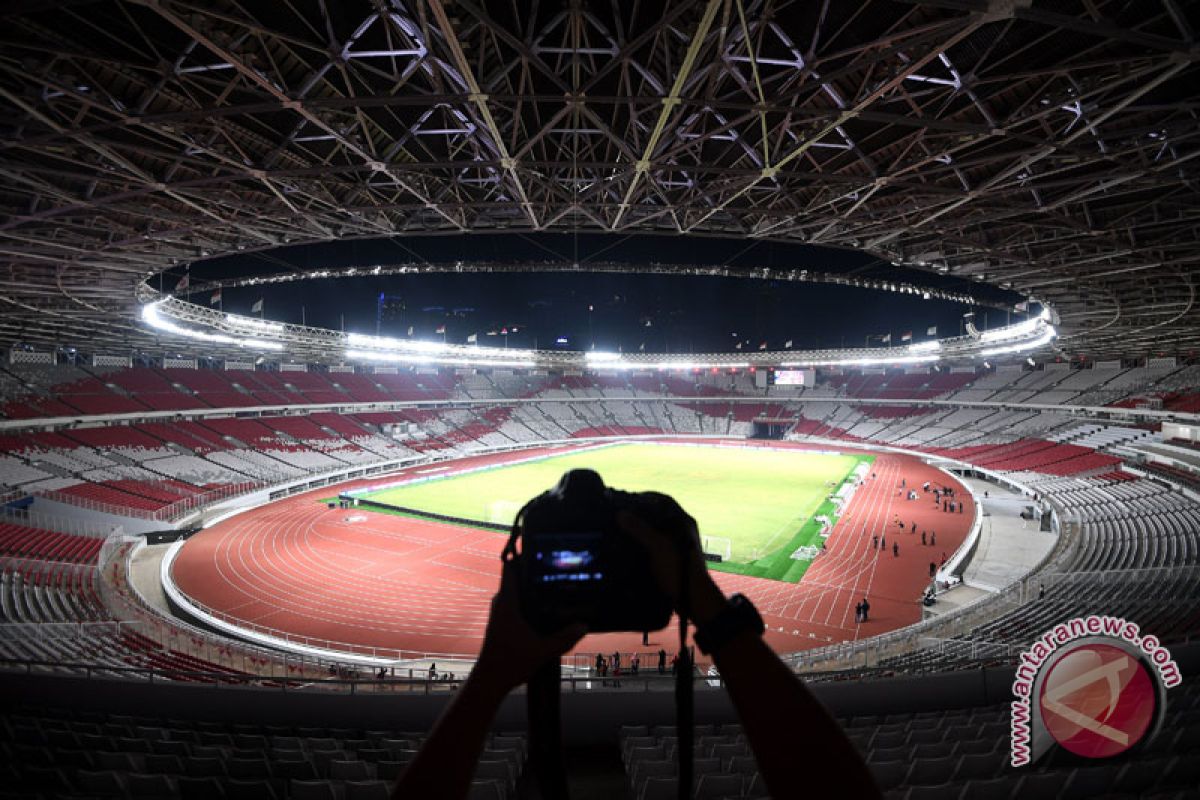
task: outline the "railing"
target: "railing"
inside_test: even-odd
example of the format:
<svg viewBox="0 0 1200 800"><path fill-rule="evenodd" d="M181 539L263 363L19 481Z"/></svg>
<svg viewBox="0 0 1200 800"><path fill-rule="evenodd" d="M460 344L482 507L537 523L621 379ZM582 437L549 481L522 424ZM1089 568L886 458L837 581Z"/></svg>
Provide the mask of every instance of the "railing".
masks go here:
<svg viewBox="0 0 1200 800"><path fill-rule="evenodd" d="M936 654L955 661L976 661L1002 659L1010 659L1018 657L1025 645L980 640L947 639L924 638L920 640L921 652Z"/></svg>
<svg viewBox="0 0 1200 800"><path fill-rule="evenodd" d="M333 675L304 677L260 675L197 670L186 670L152 667L137 667L81 662L16 659L0 659L0 671L30 674L67 674L93 679L117 678L150 682L183 680L210 684L215 688L226 686L256 687L286 691L313 691L351 694L366 693L433 694L453 692L461 686L466 674L457 675L453 680L430 679L422 669L404 670L399 674L381 678L373 673L370 677L344 677ZM675 687L675 676L654 674L603 678L565 674L561 678L564 691L575 692L602 691L672 692ZM704 691L724 688L720 675L695 675L693 681L697 690Z"/></svg>
<svg viewBox="0 0 1200 800"><path fill-rule="evenodd" d="M204 491L156 509L141 509L104 502L58 490L42 490L34 494L46 499L90 510L117 516L148 520L167 523L177 520L199 509L227 499L247 494L264 488L267 484L255 482L244 482Z"/></svg>
<svg viewBox="0 0 1200 800"><path fill-rule="evenodd" d="M117 636L125 632L134 632L143 633L146 629L144 622L133 620L107 620L90 622L26 623L19 622L0 624L0 639L7 641L18 641L28 639L63 639L102 636Z"/></svg>
<svg viewBox="0 0 1200 800"><path fill-rule="evenodd" d="M20 509L0 507L0 523L6 522L18 525L72 535L96 538L107 538L110 534L121 531L120 527L112 524L98 523L90 520L41 512L31 509Z"/></svg>

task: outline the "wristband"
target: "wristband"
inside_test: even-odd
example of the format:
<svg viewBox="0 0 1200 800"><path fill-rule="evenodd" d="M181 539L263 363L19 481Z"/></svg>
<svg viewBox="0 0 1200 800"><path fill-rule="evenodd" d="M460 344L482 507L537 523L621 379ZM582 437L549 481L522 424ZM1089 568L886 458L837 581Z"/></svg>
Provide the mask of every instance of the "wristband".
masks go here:
<svg viewBox="0 0 1200 800"><path fill-rule="evenodd" d="M694 637L695 643L705 655L709 655L720 649L731 640L745 632L751 632L760 637L765 630L765 625L757 610L748 598L739 593L732 596L723 610L707 623L697 628Z"/></svg>

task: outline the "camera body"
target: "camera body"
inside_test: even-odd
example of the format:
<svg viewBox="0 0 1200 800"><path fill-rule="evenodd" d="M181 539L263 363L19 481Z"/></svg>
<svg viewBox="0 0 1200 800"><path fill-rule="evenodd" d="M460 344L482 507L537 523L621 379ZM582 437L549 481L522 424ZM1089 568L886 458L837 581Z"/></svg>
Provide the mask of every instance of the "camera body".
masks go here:
<svg viewBox="0 0 1200 800"><path fill-rule="evenodd" d="M518 560L519 594L523 616L537 630L546 634L572 623L583 622L591 632L660 630L668 624L673 610L671 599L660 591L646 549L618 526L617 514L627 510L677 540L681 560L686 554L689 533L695 530L694 523L670 496L654 493L633 493L607 488L598 473L583 468L566 472L555 487L530 501L517 517L512 536L523 539Z"/></svg>

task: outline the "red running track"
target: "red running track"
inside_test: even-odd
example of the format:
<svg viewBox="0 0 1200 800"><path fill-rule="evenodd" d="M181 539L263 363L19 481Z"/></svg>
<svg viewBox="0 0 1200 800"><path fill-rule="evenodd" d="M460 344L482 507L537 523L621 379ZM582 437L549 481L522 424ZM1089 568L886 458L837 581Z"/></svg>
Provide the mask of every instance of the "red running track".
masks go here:
<svg viewBox="0 0 1200 800"><path fill-rule="evenodd" d="M182 593L237 625L339 644L342 650L379 649L405 651L405 655L478 653L490 601L498 583L499 557L505 534L362 511L330 509L314 502L335 492L327 487L238 515L190 538L174 562L172 577ZM797 584L714 572L724 592L742 591L757 604L768 627L768 641L781 653L876 635L920 621L920 597L929 582L929 565L952 553L963 541L973 518L973 503L963 487L912 456L875 452L874 473L859 489L827 542L827 548ZM939 487L950 483L967 505L963 513L944 513L928 494L910 502L901 484L919 489L926 480ZM577 648L580 653L645 650L638 634L605 634L586 637ZM459 469L573 449L564 447L485 456L454 462L452 468ZM678 644L675 628L651 634L651 650ZM871 601L871 621L856 625L853 608L865 596ZM936 533L937 546L922 546L916 529ZM876 534L886 537L886 549L872 546ZM380 482L376 480L343 485L340 489ZM728 446L754 446L744 441L727 441ZM431 468L411 467L409 475Z"/></svg>

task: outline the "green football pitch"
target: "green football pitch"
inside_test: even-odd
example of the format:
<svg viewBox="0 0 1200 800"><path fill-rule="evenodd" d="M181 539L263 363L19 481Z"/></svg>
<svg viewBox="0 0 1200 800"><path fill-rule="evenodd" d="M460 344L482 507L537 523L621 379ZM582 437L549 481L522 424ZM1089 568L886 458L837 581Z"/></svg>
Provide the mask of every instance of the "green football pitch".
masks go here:
<svg viewBox="0 0 1200 800"><path fill-rule="evenodd" d="M812 558L792 559L799 547L820 547L818 515L834 518L835 508L829 498L868 456L821 454L797 450L633 443L602 447L486 469L363 494L359 498L417 511L483 522L510 524L521 506L533 496L553 486L567 469L585 467L597 471L608 486L629 491L657 490L671 495L696 519L707 550L726 557L715 569L789 581L799 580Z"/></svg>

